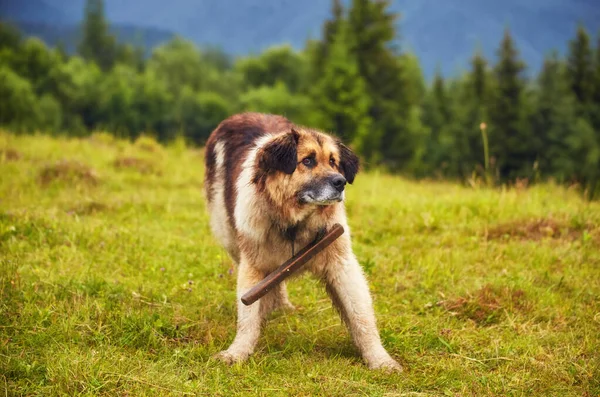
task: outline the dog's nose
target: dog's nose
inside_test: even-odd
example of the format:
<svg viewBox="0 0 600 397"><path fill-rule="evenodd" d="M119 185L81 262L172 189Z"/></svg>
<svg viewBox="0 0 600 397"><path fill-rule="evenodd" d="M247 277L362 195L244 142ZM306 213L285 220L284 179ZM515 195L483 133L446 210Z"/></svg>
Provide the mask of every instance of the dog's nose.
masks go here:
<svg viewBox="0 0 600 397"><path fill-rule="evenodd" d="M342 192L347 181L346 180L343 176L339 175L337 175L333 177L331 181L332 185L340 192Z"/></svg>

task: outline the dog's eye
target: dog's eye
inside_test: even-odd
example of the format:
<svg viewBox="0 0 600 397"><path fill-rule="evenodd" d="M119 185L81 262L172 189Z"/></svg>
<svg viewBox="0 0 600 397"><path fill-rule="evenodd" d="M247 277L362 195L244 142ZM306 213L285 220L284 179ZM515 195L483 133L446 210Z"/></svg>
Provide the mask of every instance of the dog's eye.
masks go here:
<svg viewBox="0 0 600 397"><path fill-rule="evenodd" d="M311 157L307 157L303 159L302 162L305 166L310 167L314 166L314 162L315 160Z"/></svg>
<svg viewBox="0 0 600 397"><path fill-rule="evenodd" d="M330 158L329 162L332 167L334 167L336 165L335 160L336 159Z"/></svg>

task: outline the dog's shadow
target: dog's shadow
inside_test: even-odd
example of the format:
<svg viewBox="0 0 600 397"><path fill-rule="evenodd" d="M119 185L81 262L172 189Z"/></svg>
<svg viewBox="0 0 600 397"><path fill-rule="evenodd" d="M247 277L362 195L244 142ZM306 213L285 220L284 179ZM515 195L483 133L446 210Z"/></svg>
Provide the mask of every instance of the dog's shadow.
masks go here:
<svg viewBox="0 0 600 397"><path fill-rule="evenodd" d="M347 329L341 321L330 331L318 330L306 330L290 324L285 320L297 317L297 322L304 323L311 320L309 315L305 314L303 308L299 307L295 310L279 309L273 312L263 326L261 337L257 345L255 355L263 357L271 356L288 359L299 355L315 357L321 357L325 359L339 358L356 362L358 364L361 360L360 354L353 342Z"/></svg>
<svg viewBox="0 0 600 397"><path fill-rule="evenodd" d="M293 359L301 356L325 360L340 359L359 366L362 361L359 351L352 341L348 330L332 306L332 315L337 317L335 323L325 328L311 327L307 328L300 325L317 321L314 317L314 311L320 309L310 308L294 303L295 308L280 307L270 313L261 328L261 334L255 350L250 359L256 363L271 359ZM213 353L226 349L235 337L235 305L222 304L220 316L216 321L215 328L228 329L227 336L214 346L217 349ZM223 315L230 317L232 322L224 323L225 319Z"/></svg>

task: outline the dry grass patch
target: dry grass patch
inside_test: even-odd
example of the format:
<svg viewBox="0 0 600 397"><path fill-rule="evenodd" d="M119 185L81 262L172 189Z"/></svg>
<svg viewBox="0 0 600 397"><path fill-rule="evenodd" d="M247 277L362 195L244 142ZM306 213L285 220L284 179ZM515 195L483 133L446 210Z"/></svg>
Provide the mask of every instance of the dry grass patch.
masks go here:
<svg viewBox="0 0 600 397"><path fill-rule="evenodd" d="M538 241L546 238L557 239L576 240L581 238L586 230L592 229L592 225L584 225L575 227L566 223L552 219L536 219L532 220L520 220L502 224L487 230L486 234L487 240L493 240L507 238Z"/></svg>
<svg viewBox="0 0 600 397"><path fill-rule="evenodd" d="M67 214L86 215L91 215L106 212L114 209L110 206L101 202L95 201L88 202L80 203L74 206L67 210Z"/></svg>
<svg viewBox="0 0 600 397"><path fill-rule="evenodd" d="M501 287L488 284L473 293L470 293L465 296L439 302L451 315L472 320L479 325L488 325L495 324L501 321L506 312L521 312L529 309L530 305L523 290L510 288L505 286Z"/></svg>
<svg viewBox="0 0 600 397"><path fill-rule="evenodd" d="M0 149L0 158L4 161L16 161L22 158L22 156L19 152L15 150L10 148L5 148L7 149Z"/></svg>
<svg viewBox="0 0 600 397"><path fill-rule="evenodd" d="M142 174L149 174L162 175L162 172L156 164L150 160L142 158L136 157L119 157L114 161L113 166L118 169L131 169L136 171Z"/></svg>
<svg viewBox="0 0 600 397"><path fill-rule="evenodd" d="M61 160L53 164L46 165L41 171L39 177L40 183L43 185L47 185L53 182L63 182L69 184L75 184L82 183L88 185L97 185L99 182L99 177L94 169L83 163L71 160Z"/></svg>

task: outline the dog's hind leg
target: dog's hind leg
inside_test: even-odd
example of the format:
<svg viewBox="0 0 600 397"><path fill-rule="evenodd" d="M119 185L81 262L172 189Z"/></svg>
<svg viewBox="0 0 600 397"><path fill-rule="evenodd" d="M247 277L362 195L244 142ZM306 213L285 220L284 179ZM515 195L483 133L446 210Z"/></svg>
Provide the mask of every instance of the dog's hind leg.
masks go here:
<svg viewBox="0 0 600 397"><path fill-rule="evenodd" d="M275 299L273 310L280 308L287 310L295 310L295 306L290 302L285 281L282 281L276 288L276 289L271 292L274 296L274 301Z"/></svg>
<svg viewBox="0 0 600 397"><path fill-rule="evenodd" d="M401 371L402 367L391 357L382 345L376 323L371 297L366 279L359 264L354 257L350 257L324 267L322 276L326 284L326 289L351 334L353 340L367 364L371 369L380 368L388 370Z"/></svg>
<svg viewBox="0 0 600 397"><path fill-rule="evenodd" d="M271 312L275 306L276 300L276 294L272 292L267 294L248 307L241 302L241 297L258 282L263 279L265 275L248 265L243 256L238 269L237 286L237 329L235 338L228 349L217 354L217 358L229 364L245 361L254 351L256 345L261 332L261 327L267 316Z"/></svg>

